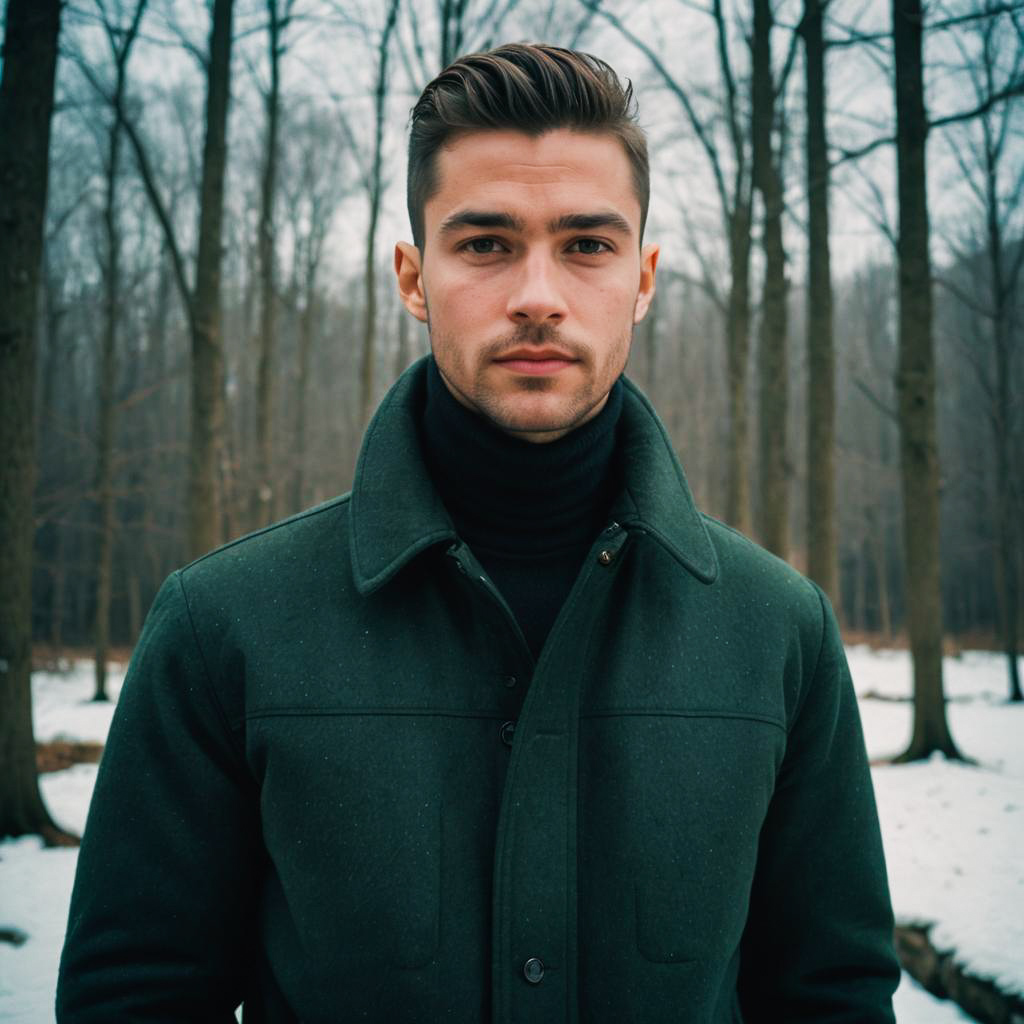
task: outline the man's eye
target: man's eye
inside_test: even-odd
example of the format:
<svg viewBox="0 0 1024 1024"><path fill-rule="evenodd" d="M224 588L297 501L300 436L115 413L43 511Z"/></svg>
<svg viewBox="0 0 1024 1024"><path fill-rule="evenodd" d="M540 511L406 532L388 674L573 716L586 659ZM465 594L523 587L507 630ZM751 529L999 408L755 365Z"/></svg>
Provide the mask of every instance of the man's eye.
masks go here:
<svg viewBox="0 0 1024 1024"><path fill-rule="evenodd" d="M579 239L572 243L570 249L585 255L593 255L607 250L608 246L603 242L597 239L589 238Z"/></svg>
<svg viewBox="0 0 1024 1024"><path fill-rule="evenodd" d="M495 238L475 238L466 243L465 249L475 254L489 254L498 252L501 248L500 244Z"/></svg>

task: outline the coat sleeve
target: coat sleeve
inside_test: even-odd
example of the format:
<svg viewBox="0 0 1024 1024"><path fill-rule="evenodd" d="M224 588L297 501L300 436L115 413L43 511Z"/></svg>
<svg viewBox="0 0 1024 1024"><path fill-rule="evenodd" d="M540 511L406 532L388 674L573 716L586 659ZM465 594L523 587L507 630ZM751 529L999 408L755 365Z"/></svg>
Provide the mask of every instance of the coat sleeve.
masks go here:
<svg viewBox="0 0 1024 1024"><path fill-rule="evenodd" d="M99 769L80 852L57 988L57 1020L63 1024L89 1024L114 1021L234 1022L234 1010L243 999L246 936L252 934L253 880L259 846L254 783L203 665L179 573L166 580L148 617L125 681Z"/></svg>
<svg viewBox="0 0 1024 1024"><path fill-rule="evenodd" d="M820 649L809 669L788 735L786 751L760 837L757 865L742 948L739 988L745 1021L813 1021L818 1024L893 1024L892 997L900 976L893 948L893 920L878 819L857 704L836 620L824 595L818 590L822 611Z"/></svg>

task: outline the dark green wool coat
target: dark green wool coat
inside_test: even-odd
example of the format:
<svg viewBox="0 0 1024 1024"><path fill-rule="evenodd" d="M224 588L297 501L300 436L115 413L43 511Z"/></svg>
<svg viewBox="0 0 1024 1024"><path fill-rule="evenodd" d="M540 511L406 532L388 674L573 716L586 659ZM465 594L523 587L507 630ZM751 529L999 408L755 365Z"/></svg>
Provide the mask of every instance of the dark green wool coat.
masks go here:
<svg viewBox="0 0 1024 1024"><path fill-rule="evenodd" d="M637 1024L758 1021L889 1022L898 973L891 947L892 919L875 807L855 700L835 620L820 592L791 568L697 511L662 427L644 397L628 384L618 432L626 484L535 664L503 599L453 530L421 461L417 430L425 369L420 362L396 382L368 430L351 494L209 554L168 578L149 616L118 705L84 836L57 992L62 1022L224 1021L243 1000L245 1022L455 1022Z"/></svg>

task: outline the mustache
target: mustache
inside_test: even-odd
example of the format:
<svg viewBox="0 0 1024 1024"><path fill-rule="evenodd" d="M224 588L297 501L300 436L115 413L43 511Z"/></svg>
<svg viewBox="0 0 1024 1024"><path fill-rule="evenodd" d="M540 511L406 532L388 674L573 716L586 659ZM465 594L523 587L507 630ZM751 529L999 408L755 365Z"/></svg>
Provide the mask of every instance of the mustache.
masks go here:
<svg viewBox="0 0 1024 1024"><path fill-rule="evenodd" d="M483 349L482 356L488 360L499 359L506 353L524 346L534 345L539 347L545 345L555 346L576 359L585 360L589 358L590 351L588 346L564 337L555 326L545 324L523 325L512 334L506 335L491 342Z"/></svg>

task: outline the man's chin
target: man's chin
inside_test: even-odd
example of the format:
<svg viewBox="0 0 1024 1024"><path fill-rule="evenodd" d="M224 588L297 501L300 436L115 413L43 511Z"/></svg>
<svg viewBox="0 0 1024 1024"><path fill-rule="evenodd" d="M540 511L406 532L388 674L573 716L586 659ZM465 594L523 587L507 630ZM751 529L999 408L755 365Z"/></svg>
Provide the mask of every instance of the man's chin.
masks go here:
<svg viewBox="0 0 1024 1024"><path fill-rule="evenodd" d="M557 408L529 409L511 409L507 407L491 410L484 408L480 410L491 423L507 434L529 441L542 443L556 440L580 426L595 415L603 403L587 407L576 406L567 408L564 402Z"/></svg>

